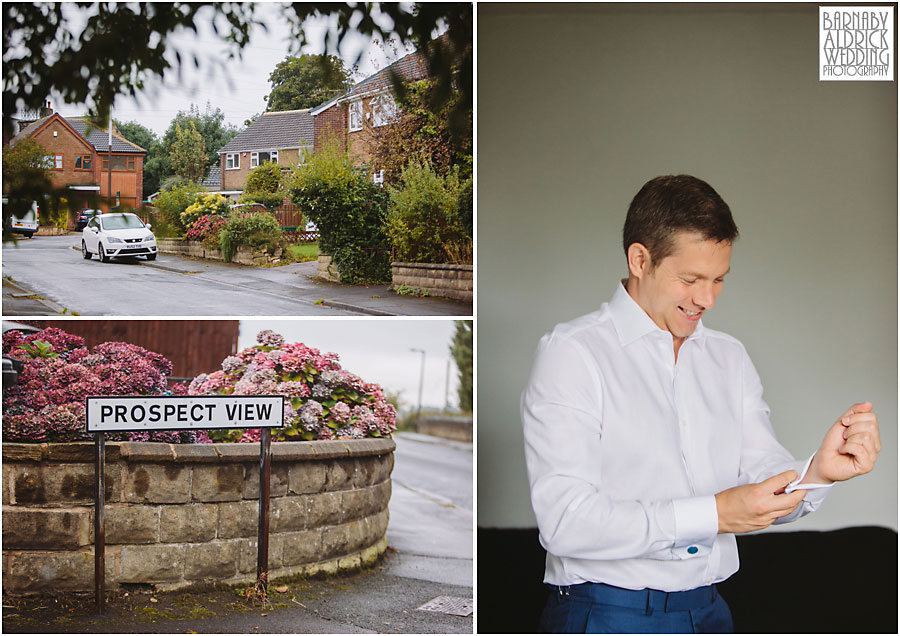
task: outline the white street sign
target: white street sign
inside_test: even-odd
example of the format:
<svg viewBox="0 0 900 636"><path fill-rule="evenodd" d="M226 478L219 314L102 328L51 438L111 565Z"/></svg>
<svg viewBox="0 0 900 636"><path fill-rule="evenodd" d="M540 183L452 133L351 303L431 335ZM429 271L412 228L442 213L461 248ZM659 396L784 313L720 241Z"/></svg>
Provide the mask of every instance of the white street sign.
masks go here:
<svg viewBox="0 0 900 636"><path fill-rule="evenodd" d="M284 396L144 396L86 397L86 420L87 432L209 429L270 428L283 427Z"/></svg>

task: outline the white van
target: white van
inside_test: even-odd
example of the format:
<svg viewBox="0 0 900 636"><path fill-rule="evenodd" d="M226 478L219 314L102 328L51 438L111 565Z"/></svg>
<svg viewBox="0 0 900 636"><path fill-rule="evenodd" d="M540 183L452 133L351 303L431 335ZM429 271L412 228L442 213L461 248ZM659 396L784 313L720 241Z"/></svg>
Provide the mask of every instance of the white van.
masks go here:
<svg viewBox="0 0 900 636"><path fill-rule="evenodd" d="M31 208L25 212L23 216L19 217L14 216L10 216L8 223L9 230L14 233L22 234L28 238L32 238L33 234L38 230L39 207L36 201L32 201Z"/></svg>

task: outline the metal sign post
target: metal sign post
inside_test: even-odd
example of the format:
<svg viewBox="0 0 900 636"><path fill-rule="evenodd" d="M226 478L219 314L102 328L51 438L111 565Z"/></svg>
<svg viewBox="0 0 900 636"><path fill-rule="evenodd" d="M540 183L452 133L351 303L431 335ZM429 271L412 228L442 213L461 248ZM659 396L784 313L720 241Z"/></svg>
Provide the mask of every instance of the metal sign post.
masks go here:
<svg viewBox="0 0 900 636"><path fill-rule="evenodd" d="M102 614L104 607L105 550L104 502L105 498L105 433L99 431L95 434L96 446L96 456L95 471L96 475L95 494L94 538L95 542L95 598L97 614Z"/></svg>
<svg viewBox="0 0 900 636"><path fill-rule="evenodd" d="M261 430L260 447L258 531L258 550L257 583L262 585L263 589L267 582L268 566L269 514L271 465L271 442L269 429Z"/></svg>
<svg viewBox="0 0 900 636"><path fill-rule="evenodd" d="M138 396L86 397L86 431L94 434L96 443L94 536L95 542L95 596L97 613L102 615L104 608L105 548L104 503L105 497L105 433L112 431L189 430L261 428L260 447L257 585L266 586L268 571L269 508L271 469L271 440L270 429L283 427L284 396L233 396Z"/></svg>

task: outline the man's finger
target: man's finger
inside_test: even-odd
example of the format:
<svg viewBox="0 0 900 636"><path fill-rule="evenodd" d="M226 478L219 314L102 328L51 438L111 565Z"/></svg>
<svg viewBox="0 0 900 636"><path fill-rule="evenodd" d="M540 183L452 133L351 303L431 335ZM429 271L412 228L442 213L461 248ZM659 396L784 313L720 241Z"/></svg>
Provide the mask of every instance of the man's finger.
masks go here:
<svg viewBox="0 0 900 636"><path fill-rule="evenodd" d="M865 423L870 423L873 425L877 425L877 416L870 411L862 413L857 413L842 416L841 423L845 426L853 426L854 424Z"/></svg>
<svg viewBox="0 0 900 636"><path fill-rule="evenodd" d="M776 497L777 507L773 512L779 517L789 514L796 508L806 495L806 490L799 489L788 494Z"/></svg>
<svg viewBox="0 0 900 636"><path fill-rule="evenodd" d="M760 483L760 486L765 488L767 492L775 493L779 488L783 493L784 487L796 479L798 475L796 471L793 470L789 470L771 477Z"/></svg>
<svg viewBox="0 0 900 636"><path fill-rule="evenodd" d="M872 405L869 401L852 405L841 417L842 420L844 416L852 415L855 413L864 413L869 411L872 409Z"/></svg>

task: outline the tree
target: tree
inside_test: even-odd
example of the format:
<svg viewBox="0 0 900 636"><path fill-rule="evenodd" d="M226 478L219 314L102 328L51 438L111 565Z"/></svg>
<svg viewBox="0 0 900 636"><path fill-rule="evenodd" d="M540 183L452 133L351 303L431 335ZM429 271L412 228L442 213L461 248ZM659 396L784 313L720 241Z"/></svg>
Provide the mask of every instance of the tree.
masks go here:
<svg viewBox="0 0 900 636"><path fill-rule="evenodd" d="M145 150L149 151L152 144L158 141L157 135L151 130L139 123L134 121L124 122L124 123L114 119L113 122L115 126L125 139L137 145Z"/></svg>
<svg viewBox="0 0 900 636"><path fill-rule="evenodd" d="M342 60L336 56L303 54L299 56L289 56L279 63L269 77L272 88L270 94L264 97L267 101L266 112L292 110L314 107L347 91L353 84L351 73L345 68Z"/></svg>
<svg viewBox="0 0 900 636"><path fill-rule="evenodd" d="M397 186L403 170L412 159L425 160L438 174L446 175L455 165L463 182L471 176L473 163L472 123L471 110L468 115L467 124L455 143L450 124L450 114L461 98L458 92L453 93L450 100L436 111L430 107L431 95L436 88L433 80L421 80L407 84L404 97L397 110L397 115L391 125L376 127L365 125L363 129L367 135L372 154L373 165L384 170L384 182Z"/></svg>
<svg viewBox="0 0 900 636"><path fill-rule="evenodd" d="M39 109L47 95L58 94L68 104L88 102L92 114L105 121L117 95L137 95L149 79L160 77L173 66L168 62L169 36L178 30L193 29L201 17L211 15L216 32L233 46L232 57L248 43L252 26L262 23L254 17L255 3L131 3L103 2L93 5L83 32L76 31L67 16L82 6L69 3L6 3L2 5L3 52L3 134L11 133L13 114L22 109ZM458 86L462 99L451 115L451 128L463 129L466 114L472 107L473 77L473 7L471 3L362 3L346 4L296 3L286 6L284 18L292 25L296 53L312 42L303 27L307 17L331 16L337 26L326 33L326 50L336 51L348 36L359 34L387 41L395 37L402 44L411 43L425 52L430 76L437 79L438 88L433 95L435 106L445 103L453 86ZM449 41L427 46L439 25L447 25ZM227 58L211 57L206 61L226 72ZM178 70L188 59L175 49ZM122 46L122 34L128 34L129 46ZM194 54L194 65L201 63Z"/></svg>
<svg viewBox="0 0 900 636"><path fill-rule="evenodd" d="M191 104L188 111L179 111L171 123L163 137L162 146L169 149L176 138L175 130L177 125L185 128L191 123L203 139L207 155L207 166L218 164L219 160L217 152L226 144L237 135L238 130L234 125L224 125L224 113L219 107L213 108L208 101L205 110L202 115L196 105Z"/></svg>
<svg viewBox="0 0 900 636"><path fill-rule="evenodd" d="M465 412L472 412L473 406L473 325L472 321L455 321L456 325L454 334L450 349L452 355L459 371L459 385L458 389L459 409Z"/></svg>
<svg viewBox="0 0 900 636"><path fill-rule="evenodd" d="M193 122L189 122L189 128L182 129L181 125L175 124L175 139L170 147L169 156L173 169L176 174L198 184L206 174L207 156L203 139L194 126Z"/></svg>
<svg viewBox="0 0 900 636"><path fill-rule="evenodd" d="M11 215L21 217L31 207L32 201L39 201L41 218L48 219L46 206L42 204L45 196L52 193L54 189L51 182L51 174L49 169L54 157L29 136L22 139L2 153L3 192L8 202L3 207L3 238L7 238L8 230L5 221Z"/></svg>

